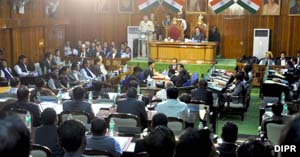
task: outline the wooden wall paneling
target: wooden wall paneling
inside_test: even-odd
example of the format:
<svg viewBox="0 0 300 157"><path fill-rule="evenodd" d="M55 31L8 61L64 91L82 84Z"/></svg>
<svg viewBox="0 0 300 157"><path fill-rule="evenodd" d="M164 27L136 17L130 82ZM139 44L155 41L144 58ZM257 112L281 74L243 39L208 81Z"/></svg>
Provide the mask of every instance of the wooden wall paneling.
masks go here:
<svg viewBox="0 0 300 157"><path fill-rule="evenodd" d="M9 65L11 64L12 53L12 49L11 44L12 46L11 30L9 29L0 29L0 48L4 49L4 53L3 58L7 59L8 66Z"/></svg>
<svg viewBox="0 0 300 157"><path fill-rule="evenodd" d="M55 52L53 51L57 48L60 49L62 54L63 54L63 50L65 41L65 26L63 25L59 25L55 26L52 26L46 27L45 34L45 51L50 52Z"/></svg>

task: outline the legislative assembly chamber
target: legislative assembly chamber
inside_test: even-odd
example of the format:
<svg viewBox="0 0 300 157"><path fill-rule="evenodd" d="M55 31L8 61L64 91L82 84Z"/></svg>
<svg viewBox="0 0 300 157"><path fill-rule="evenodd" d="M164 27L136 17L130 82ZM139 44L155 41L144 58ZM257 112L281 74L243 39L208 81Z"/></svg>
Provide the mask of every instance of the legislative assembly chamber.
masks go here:
<svg viewBox="0 0 300 157"><path fill-rule="evenodd" d="M300 157L300 0L0 0L0 157Z"/></svg>

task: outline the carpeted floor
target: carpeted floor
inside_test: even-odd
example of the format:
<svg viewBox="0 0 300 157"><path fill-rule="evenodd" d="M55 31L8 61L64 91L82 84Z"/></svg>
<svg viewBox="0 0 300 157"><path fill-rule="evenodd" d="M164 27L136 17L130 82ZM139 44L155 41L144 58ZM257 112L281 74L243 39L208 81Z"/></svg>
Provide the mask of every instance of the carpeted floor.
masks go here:
<svg viewBox="0 0 300 157"><path fill-rule="evenodd" d="M243 138L247 138L249 136L254 135L258 135L259 117L259 107L260 103L259 92L259 88L253 88L251 94L250 106L249 106L248 110L245 114L245 118L242 122L240 116L227 116L217 121L217 134L220 135L222 127L226 121L231 121L237 124L239 129L239 137Z"/></svg>
<svg viewBox="0 0 300 157"><path fill-rule="evenodd" d="M242 122L240 116L227 116L221 119L217 119L217 135L220 135L221 129L225 122L230 121L232 121L238 125L239 131L239 140L243 141L243 140L248 138L250 137L254 137L258 134L259 116L259 105L260 101L259 96L259 89L257 88L253 88L251 94L251 98L250 105L247 112L245 114L245 118ZM200 77L202 73L203 74L205 75L211 66L210 64L184 64L186 69L191 73L196 72L198 72ZM225 59L217 58L217 62L216 67L217 69L234 70L234 69L236 65L236 60L234 59ZM144 69L147 68L147 59L133 59L128 62L129 65L134 66L139 66ZM161 72L168 69L169 63L160 62L156 62L156 70Z"/></svg>

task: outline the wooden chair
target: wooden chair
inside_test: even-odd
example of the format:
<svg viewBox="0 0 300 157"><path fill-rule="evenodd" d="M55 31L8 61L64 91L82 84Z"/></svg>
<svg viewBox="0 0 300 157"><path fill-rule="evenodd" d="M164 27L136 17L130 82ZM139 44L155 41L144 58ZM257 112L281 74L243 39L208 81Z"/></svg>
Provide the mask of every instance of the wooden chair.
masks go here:
<svg viewBox="0 0 300 157"><path fill-rule="evenodd" d="M175 117L168 117L168 128L170 128L174 133L175 134L177 135L181 133L185 128L185 121L179 118Z"/></svg>
<svg viewBox="0 0 300 157"><path fill-rule="evenodd" d="M75 119L81 121L85 126L91 123L91 118L89 114L89 113L82 111L65 111L61 112L58 116L59 120L59 123L61 123L67 120L72 116L72 119Z"/></svg>
<svg viewBox="0 0 300 157"><path fill-rule="evenodd" d="M166 36L166 37L170 37L172 39L176 41L177 40L183 40L184 38L184 32L182 27L177 24L173 24L165 28Z"/></svg>
<svg viewBox="0 0 300 157"><path fill-rule="evenodd" d="M84 154L85 157L114 157L114 155L106 151L94 150L90 149L86 149L83 154Z"/></svg>
<svg viewBox="0 0 300 157"><path fill-rule="evenodd" d="M32 146L31 144L31 148L30 155L33 157L51 157L52 153L52 152L48 147L39 145L37 144L33 144Z"/></svg>

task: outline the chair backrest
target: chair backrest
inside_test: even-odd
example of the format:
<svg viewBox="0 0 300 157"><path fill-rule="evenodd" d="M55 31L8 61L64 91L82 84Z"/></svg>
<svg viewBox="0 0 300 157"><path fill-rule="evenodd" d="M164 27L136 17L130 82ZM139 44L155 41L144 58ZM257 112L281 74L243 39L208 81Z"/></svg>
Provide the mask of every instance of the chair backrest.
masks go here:
<svg viewBox="0 0 300 157"><path fill-rule="evenodd" d="M199 74L196 72L194 72L191 79L191 84L194 85L199 78Z"/></svg>
<svg viewBox="0 0 300 157"><path fill-rule="evenodd" d="M146 152L142 152L135 154L135 157L149 157L148 153Z"/></svg>
<svg viewBox="0 0 300 157"><path fill-rule="evenodd" d="M59 123L61 123L65 121L70 119L70 118L81 121L84 125L86 125L91 123L91 119L89 114L87 112L81 111L65 111L61 112L58 116L59 116Z"/></svg>
<svg viewBox="0 0 300 157"><path fill-rule="evenodd" d="M36 62L38 63L34 63L34 68L36 72L38 72L39 75L43 75L42 69L41 68L40 63Z"/></svg>
<svg viewBox="0 0 300 157"><path fill-rule="evenodd" d="M266 128L267 138L275 145L277 145L279 142L278 143L280 135L282 130L285 125L286 124L280 123L273 123L271 122L266 124Z"/></svg>
<svg viewBox="0 0 300 157"><path fill-rule="evenodd" d="M185 123L182 119L174 117L168 117L168 128L170 128L175 134L179 134L181 132L185 129Z"/></svg>
<svg viewBox="0 0 300 157"><path fill-rule="evenodd" d="M184 82L182 86L185 87L191 86L192 85L191 81L192 82L190 78L189 81L188 79L185 83Z"/></svg>
<svg viewBox="0 0 300 157"><path fill-rule="evenodd" d="M109 123L111 118L114 118L114 120L116 128L121 127L139 127L141 126L140 122L140 118L137 116L132 114L126 113L112 113L108 116L107 123Z"/></svg>
<svg viewBox="0 0 300 157"><path fill-rule="evenodd" d="M33 144L32 146L31 144L31 148L30 155L33 157L50 157L52 154L52 152L48 147L39 145L37 144Z"/></svg>
<svg viewBox="0 0 300 157"><path fill-rule="evenodd" d="M175 40L179 40L183 39L183 30L180 26L176 24L173 24L168 27L166 27L166 37L170 37L170 38Z"/></svg>
<svg viewBox="0 0 300 157"><path fill-rule="evenodd" d="M85 157L114 157L112 154L106 151L94 150L90 149L86 149L83 154L84 154Z"/></svg>

